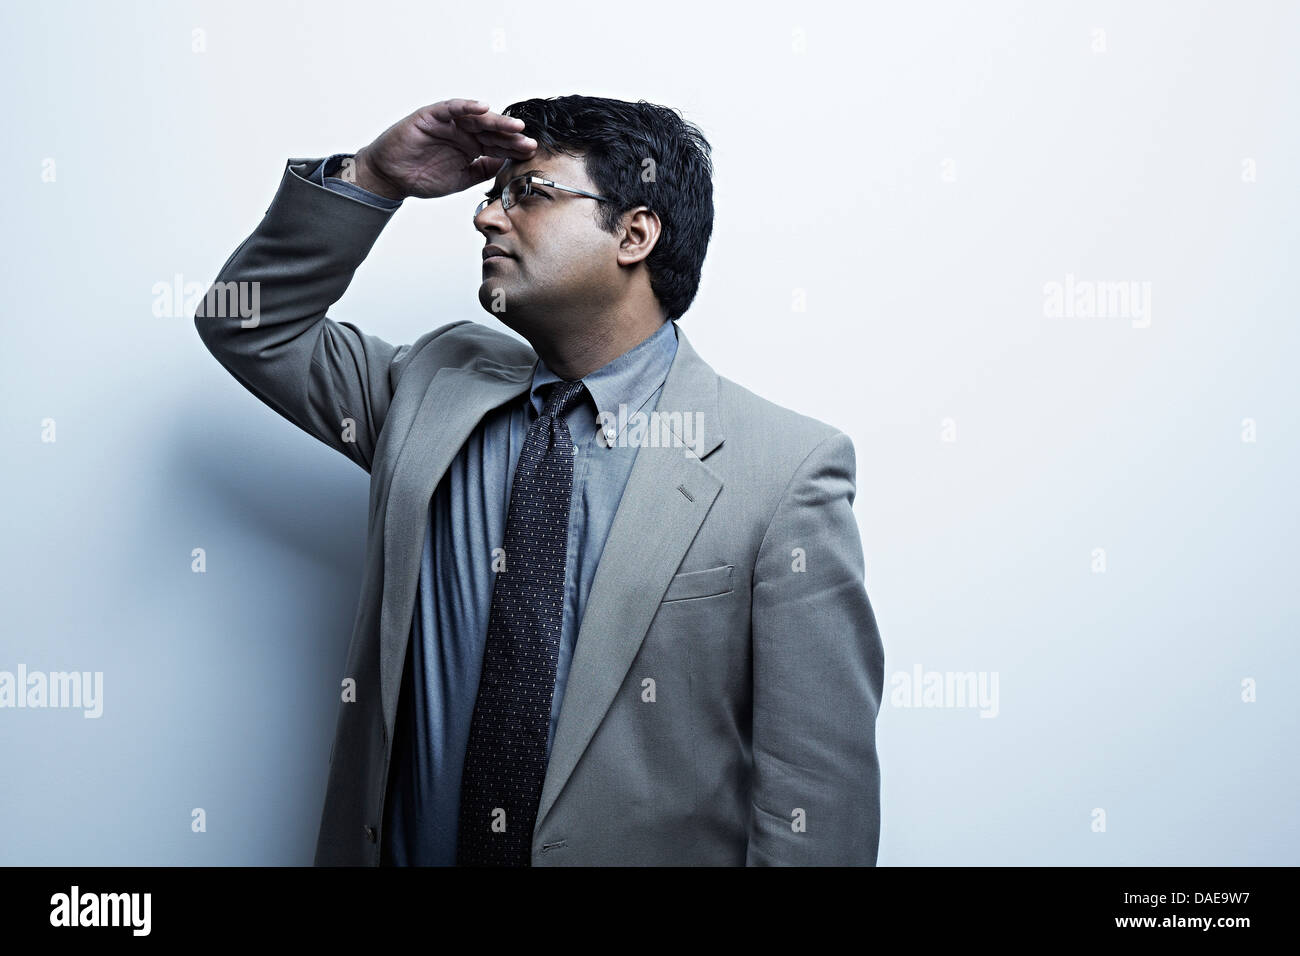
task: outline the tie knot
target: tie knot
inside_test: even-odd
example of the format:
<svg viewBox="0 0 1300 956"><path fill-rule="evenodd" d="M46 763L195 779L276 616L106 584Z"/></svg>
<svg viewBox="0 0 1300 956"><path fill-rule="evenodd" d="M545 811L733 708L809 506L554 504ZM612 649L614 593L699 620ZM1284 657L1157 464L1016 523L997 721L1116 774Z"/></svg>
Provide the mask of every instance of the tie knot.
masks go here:
<svg viewBox="0 0 1300 956"><path fill-rule="evenodd" d="M569 381L562 380L552 385L545 401L542 417L558 418L579 399L584 388L583 382L579 380Z"/></svg>

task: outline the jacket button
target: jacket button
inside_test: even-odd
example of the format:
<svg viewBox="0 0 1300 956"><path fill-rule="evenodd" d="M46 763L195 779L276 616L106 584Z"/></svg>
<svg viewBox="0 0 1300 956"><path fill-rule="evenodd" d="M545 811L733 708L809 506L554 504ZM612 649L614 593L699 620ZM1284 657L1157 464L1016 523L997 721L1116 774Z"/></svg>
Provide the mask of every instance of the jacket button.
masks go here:
<svg viewBox="0 0 1300 956"><path fill-rule="evenodd" d="M375 827L368 825L364 825L363 830L368 840L373 843L376 842L377 835Z"/></svg>

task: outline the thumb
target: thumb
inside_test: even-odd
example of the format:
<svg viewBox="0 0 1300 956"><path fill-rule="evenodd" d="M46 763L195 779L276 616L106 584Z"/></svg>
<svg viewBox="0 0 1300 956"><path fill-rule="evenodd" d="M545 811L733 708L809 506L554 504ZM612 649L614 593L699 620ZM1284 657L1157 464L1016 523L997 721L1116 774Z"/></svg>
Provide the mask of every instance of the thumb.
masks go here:
<svg viewBox="0 0 1300 956"><path fill-rule="evenodd" d="M461 177L461 190L473 185L495 177L507 160L502 157L495 157L481 156L463 170Z"/></svg>

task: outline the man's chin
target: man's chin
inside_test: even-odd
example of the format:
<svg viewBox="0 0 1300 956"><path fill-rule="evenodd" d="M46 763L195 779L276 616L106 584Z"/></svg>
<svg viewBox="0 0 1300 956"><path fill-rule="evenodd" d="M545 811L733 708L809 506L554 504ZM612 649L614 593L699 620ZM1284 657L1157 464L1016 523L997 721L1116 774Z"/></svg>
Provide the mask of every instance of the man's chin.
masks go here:
<svg viewBox="0 0 1300 956"><path fill-rule="evenodd" d="M520 324L517 320L518 316L512 316L507 309L501 308L499 296L490 293L486 295L480 293L479 300L480 304L484 310L507 327L516 332L521 332Z"/></svg>
<svg viewBox="0 0 1300 956"><path fill-rule="evenodd" d="M499 315L505 312L511 294L503 286L489 278L484 279L478 290L477 297L482 308L486 311Z"/></svg>

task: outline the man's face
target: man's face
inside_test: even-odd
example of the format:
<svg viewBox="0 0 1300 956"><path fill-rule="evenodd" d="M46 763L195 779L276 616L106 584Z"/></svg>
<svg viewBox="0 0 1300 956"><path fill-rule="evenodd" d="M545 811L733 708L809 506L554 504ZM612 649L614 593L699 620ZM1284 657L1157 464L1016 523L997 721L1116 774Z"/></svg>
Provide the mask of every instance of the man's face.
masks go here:
<svg viewBox="0 0 1300 956"><path fill-rule="evenodd" d="M500 200L490 204L474 219L475 227L484 237L484 245L498 246L510 256L483 261L479 301L483 307L517 332L544 326L558 330L566 324L566 316L598 314L620 291L619 265L616 260L620 237L602 231L596 222L598 200L565 191L533 184L533 193L505 211ZM599 194L588 178L581 157L554 155L538 150L530 159L506 161L490 187L490 195L498 197L508 180L530 172L547 180Z"/></svg>

